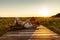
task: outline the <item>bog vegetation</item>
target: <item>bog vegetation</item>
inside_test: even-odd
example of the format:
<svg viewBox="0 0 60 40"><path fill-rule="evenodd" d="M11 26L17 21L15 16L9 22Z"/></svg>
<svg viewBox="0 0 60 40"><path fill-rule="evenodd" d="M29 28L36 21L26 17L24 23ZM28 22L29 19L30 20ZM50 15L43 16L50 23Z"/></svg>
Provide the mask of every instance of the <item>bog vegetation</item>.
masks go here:
<svg viewBox="0 0 60 40"><path fill-rule="evenodd" d="M51 30L59 34L60 34L60 18L46 18L36 17L37 21L41 22L40 23L40 25L44 25L45 26ZM0 36L1 36L9 30L10 30L10 26L12 26L14 22L14 18L0 18ZM19 19L24 20L26 20L30 18L31 17L22 17Z"/></svg>
<svg viewBox="0 0 60 40"><path fill-rule="evenodd" d="M42 25L43 25L53 31L59 34L60 36L60 18L41 18L39 19L41 24Z"/></svg>

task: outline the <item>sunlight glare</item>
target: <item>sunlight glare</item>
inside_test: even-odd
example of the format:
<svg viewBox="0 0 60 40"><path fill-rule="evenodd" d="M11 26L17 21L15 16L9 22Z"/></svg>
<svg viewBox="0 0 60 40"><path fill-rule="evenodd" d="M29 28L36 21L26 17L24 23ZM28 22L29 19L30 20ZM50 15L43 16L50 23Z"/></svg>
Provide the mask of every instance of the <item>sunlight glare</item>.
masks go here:
<svg viewBox="0 0 60 40"><path fill-rule="evenodd" d="M45 17L49 17L51 13L51 10L47 9L48 8L44 8L39 11L40 16Z"/></svg>

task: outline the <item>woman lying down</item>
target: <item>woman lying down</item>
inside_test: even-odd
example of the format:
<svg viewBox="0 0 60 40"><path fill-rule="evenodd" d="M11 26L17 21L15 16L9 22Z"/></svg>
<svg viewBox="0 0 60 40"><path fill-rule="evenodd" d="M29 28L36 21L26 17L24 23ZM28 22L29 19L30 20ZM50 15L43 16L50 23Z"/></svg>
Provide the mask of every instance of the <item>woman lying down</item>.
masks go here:
<svg viewBox="0 0 60 40"><path fill-rule="evenodd" d="M15 23L15 25L20 25L26 28L30 28L34 26L38 26L39 22L38 23L34 17L31 18L25 21L20 21L19 18L16 18Z"/></svg>

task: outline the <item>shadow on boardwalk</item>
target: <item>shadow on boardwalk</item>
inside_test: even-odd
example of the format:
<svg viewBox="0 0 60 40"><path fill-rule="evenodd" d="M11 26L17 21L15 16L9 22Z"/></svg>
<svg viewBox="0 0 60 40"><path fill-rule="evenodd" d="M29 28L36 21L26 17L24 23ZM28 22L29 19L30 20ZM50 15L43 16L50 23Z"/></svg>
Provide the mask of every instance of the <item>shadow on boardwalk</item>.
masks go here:
<svg viewBox="0 0 60 40"><path fill-rule="evenodd" d="M59 34L57 34L52 31L41 25L35 29L27 29L15 31L12 31L8 32L1 37L0 40L60 40L59 36L57 35Z"/></svg>

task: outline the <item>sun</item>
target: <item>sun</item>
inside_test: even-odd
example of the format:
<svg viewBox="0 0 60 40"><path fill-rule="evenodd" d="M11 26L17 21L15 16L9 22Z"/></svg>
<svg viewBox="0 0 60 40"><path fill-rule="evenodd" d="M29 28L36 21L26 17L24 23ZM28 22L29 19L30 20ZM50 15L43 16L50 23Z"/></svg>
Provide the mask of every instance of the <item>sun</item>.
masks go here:
<svg viewBox="0 0 60 40"><path fill-rule="evenodd" d="M48 8L44 8L40 10L39 13L41 17L49 17L51 13L51 10L47 9Z"/></svg>

